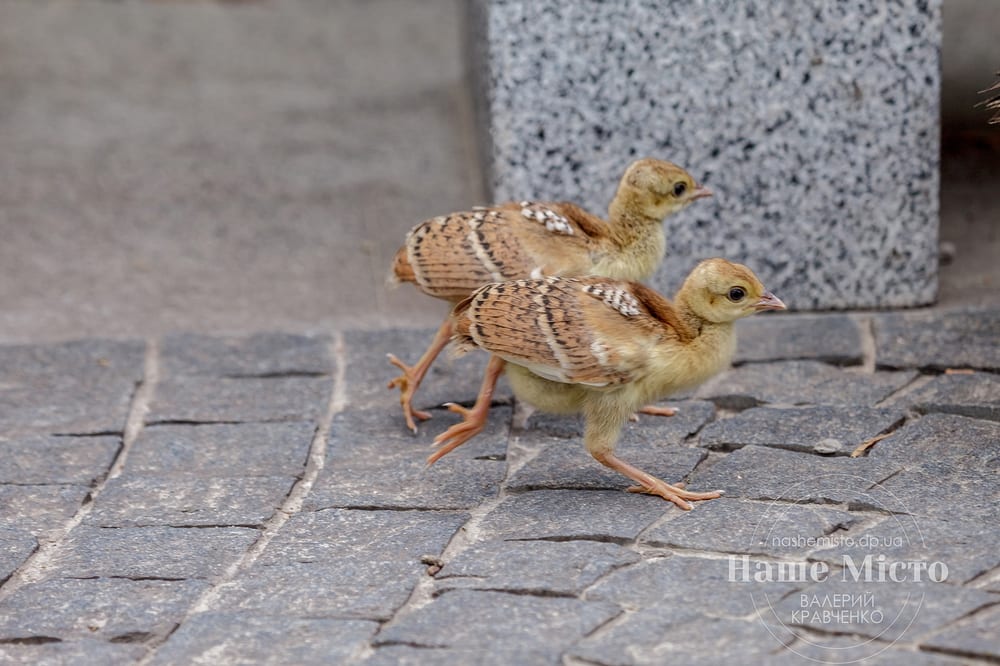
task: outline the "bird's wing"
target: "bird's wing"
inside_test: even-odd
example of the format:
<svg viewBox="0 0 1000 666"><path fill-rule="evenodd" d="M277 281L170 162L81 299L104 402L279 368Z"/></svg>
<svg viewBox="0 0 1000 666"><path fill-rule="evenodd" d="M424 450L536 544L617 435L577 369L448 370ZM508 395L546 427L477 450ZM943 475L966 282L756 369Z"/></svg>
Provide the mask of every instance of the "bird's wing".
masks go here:
<svg viewBox="0 0 1000 666"><path fill-rule="evenodd" d="M674 335L648 308L636 293L635 283L597 278L550 278L486 285L457 306L453 314L460 346L478 346L549 380L600 387L617 385L636 380L650 361L653 348L663 335Z"/></svg>
<svg viewBox="0 0 1000 666"><path fill-rule="evenodd" d="M487 283L561 273L586 273L589 267L588 236L577 222L582 216L575 212L572 219L562 214L560 204L519 202L432 218L412 228L403 247L394 260L394 274L398 280L416 282L424 292L436 297L454 299L465 297L478 287Z"/></svg>
<svg viewBox="0 0 1000 666"><path fill-rule="evenodd" d="M595 240L608 238L610 234L610 226L607 221L591 214L577 205L570 202L560 202L552 206L557 210L586 236L590 239Z"/></svg>
<svg viewBox="0 0 1000 666"><path fill-rule="evenodd" d="M453 299L465 297L482 284L527 276L524 267L532 263L516 235L505 231L505 218L514 215L511 211L500 209L482 209L433 218L418 225L408 234L405 245L406 262L422 291L436 297Z"/></svg>

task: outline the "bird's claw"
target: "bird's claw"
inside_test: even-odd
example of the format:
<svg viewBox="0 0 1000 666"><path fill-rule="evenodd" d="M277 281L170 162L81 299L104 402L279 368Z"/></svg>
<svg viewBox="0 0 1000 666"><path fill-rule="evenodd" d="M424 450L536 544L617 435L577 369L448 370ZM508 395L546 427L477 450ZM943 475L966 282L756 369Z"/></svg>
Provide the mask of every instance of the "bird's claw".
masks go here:
<svg viewBox="0 0 1000 666"><path fill-rule="evenodd" d="M684 500L701 501L719 498L724 494L722 490L707 492L692 492L684 489L684 482L672 485L663 483L662 487L649 488L641 485L632 486L627 488L627 492L655 495L672 502L680 508L687 511L692 509L693 505Z"/></svg>
<svg viewBox="0 0 1000 666"><path fill-rule="evenodd" d="M400 388L400 400L407 426L413 433L417 433L418 429L414 418L422 421L430 419L432 415L428 412L414 409L411 404L416 384L413 368L405 364L394 355L390 353L387 357L390 363L400 369L403 374L389 381L387 387L389 389Z"/></svg>
<svg viewBox="0 0 1000 666"><path fill-rule="evenodd" d="M676 415L678 410L672 407L659 406L655 405L646 405L637 412L633 413L630 417L630 421L637 422L639 421L639 414L644 414L656 416L670 417Z"/></svg>
<svg viewBox="0 0 1000 666"><path fill-rule="evenodd" d="M453 425L434 439L433 445L439 448L426 460L429 466L451 451L481 432L486 422L486 414L475 408L469 409L455 403L445 403L448 410L463 416L463 421Z"/></svg>

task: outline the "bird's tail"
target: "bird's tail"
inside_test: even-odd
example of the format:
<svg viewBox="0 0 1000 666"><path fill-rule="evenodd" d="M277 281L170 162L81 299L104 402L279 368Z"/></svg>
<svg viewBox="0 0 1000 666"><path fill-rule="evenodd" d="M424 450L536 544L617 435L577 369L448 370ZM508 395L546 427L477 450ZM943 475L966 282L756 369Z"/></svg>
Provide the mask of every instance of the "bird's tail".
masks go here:
<svg viewBox="0 0 1000 666"><path fill-rule="evenodd" d="M416 277L412 266L409 261L406 246L402 246L397 252L393 260L392 266L386 278L386 284L393 287L405 282L416 283Z"/></svg>
<svg viewBox="0 0 1000 666"><path fill-rule="evenodd" d="M451 315L453 330L452 341L453 356L461 356L477 347L470 333L471 322L467 314L467 312L476 294L475 293L456 304L452 310Z"/></svg>

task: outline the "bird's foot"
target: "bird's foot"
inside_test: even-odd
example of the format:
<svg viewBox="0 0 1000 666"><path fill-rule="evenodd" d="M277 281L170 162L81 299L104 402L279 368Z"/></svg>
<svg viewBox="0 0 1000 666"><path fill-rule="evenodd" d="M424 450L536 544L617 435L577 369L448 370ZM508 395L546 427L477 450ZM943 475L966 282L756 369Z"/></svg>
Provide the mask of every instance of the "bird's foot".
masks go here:
<svg viewBox="0 0 1000 666"><path fill-rule="evenodd" d="M692 505L685 500L701 501L719 498L723 494L722 490L707 492L694 492L686 490L683 483L672 485L656 478L657 483L651 484L651 487L640 485L629 487L627 492L656 495L672 502L683 510L692 510Z"/></svg>
<svg viewBox="0 0 1000 666"><path fill-rule="evenodd" d="M399 388L401 392L400 397L400 403L402 407L408 428L416 434L417 430L415 418L422 421L432 418L429 412L414 409L411 404L415 390L419 385L422 375L418 369L405 364L392 354L387 354L388 360L404 373L390 381L386 387L390 389Z"/></svg>
<svg viewBox="0 0 1000 666"><path fill-rule="evenodd" d="M630 421L637 422L639 421L639 414L643 414L668 417L676 415L678 410L676 408L653 405L646 405L630 416Z"/></svg>
<svg viewBox="0 0 1000 666"><path fill-rule="evenodd" d="M427 464L431 465L445 455L470 439L483 430L487 422L489 403L485 403L485 408L478 403L470 409L454 403L447 403L448 410L463 415L463 421L452 426L435 438L433 446L440 447L427 459Z"/></svg>

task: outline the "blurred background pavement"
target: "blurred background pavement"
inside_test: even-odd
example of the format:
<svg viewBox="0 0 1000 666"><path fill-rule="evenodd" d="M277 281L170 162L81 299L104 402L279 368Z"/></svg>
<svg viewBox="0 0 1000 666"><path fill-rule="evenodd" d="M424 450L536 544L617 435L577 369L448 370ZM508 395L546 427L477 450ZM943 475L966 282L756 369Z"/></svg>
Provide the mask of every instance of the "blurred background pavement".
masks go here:
<svg viewBox="0 0 1000 666"><path fill-rule="evenodd" d="M4 0L0 14L0 342L143 336L179 330L218 333L275 330L313 332L332 329L437 326L446 306L407 287L387 291L384 282L390 260L408 228L428 217L486 202L476 144L464 43L464 3L459 0L207 1ZM991 85L1000 66L1000 2L944 0L942 195L941 239L950 258L942 267L940 304L1000 303L1000 126L988 126L976 91Z"/></svg>

